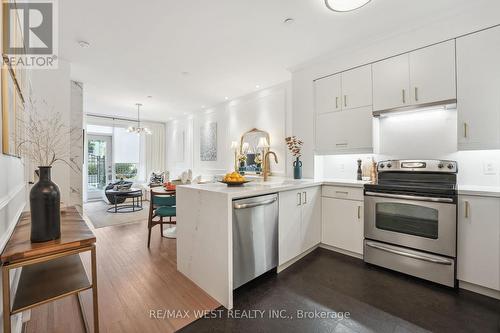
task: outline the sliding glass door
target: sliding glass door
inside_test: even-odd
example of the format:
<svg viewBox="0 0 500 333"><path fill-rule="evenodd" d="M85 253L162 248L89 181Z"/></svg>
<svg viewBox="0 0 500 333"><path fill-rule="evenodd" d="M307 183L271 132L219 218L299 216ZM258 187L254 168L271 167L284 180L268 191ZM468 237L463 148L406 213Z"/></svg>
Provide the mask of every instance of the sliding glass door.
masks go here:
<svg viewBox="0 0 500 333"><path fill-rule="evenodd" d="M89 200L102 198L104 189L108 183L112 181L113 177L112 168L112 136L102 135L89 135L87 145L88 149L87 162L87 195Z"/></svg>

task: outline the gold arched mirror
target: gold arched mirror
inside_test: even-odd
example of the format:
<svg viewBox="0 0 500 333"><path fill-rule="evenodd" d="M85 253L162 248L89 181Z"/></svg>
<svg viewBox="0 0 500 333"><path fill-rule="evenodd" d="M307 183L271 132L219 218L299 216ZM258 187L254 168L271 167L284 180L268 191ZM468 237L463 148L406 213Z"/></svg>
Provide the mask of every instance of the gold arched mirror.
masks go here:
<svg viewBox="0 0 500 333"><path fill-rule="evenodd" d="M255 128L242 134L240 142L239 153L240 151L239 170L248 173L253 173L258 174L261 172L262 162L265 150L269 148L270 144L270 137L268 132Z"/></svg>

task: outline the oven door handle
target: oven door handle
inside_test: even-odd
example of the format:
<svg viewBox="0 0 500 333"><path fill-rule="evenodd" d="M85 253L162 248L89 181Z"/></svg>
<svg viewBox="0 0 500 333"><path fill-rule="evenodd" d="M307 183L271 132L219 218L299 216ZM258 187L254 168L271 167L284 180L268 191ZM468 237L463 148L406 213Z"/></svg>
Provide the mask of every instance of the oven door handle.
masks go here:
<svg viewBox="0 0 500 333"><path fill-rule="evenodd" d="M447 260L434 258L426 256L414 254L391 248L386 247L381 245L370 242L366 242L366 245L373 248L383 251L415 259L443 265L452 265L452 262Z"/></svg>
<svg viewBox="0 0 500 333"><path fill-rule="evenodd" d="M448 203L452 203L455 201L451 198L447 198L425 197L421 196L403 195L393 194L383 193L371 192L367 191L364 195L370 196L388 198L401 199L419 201L428 201L435 202Z"/></svg>

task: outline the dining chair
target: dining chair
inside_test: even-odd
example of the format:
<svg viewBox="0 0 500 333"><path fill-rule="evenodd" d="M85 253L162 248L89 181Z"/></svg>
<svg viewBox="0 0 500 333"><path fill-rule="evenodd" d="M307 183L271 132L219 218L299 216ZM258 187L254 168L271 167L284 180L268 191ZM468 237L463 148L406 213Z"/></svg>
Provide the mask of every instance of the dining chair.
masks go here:
<svg viewBox="0 0 500 333"><path fill-rule="evenodd" d="M165 192L156 192L151 188L150 206L148 222L148 242L147 246L150 247L151 235L151 231L154 226L160 225L160 232L162 237L164 237L163 232L163 224L176 224L176 221L171 219L176 216L176 199L175 192L171 193ZM163 220L167 218L169 220Z"/></svg>

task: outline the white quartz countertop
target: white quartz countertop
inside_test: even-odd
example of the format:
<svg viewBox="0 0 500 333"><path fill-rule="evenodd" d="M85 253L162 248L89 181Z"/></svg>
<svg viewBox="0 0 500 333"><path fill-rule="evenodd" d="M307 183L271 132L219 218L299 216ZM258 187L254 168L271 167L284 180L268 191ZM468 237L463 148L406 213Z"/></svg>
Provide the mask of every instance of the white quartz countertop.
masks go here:
<svg viewBox="0 0 500 333"><path fill-rule="evenodd" d="M488 186L466 185L458 185L458 194L461 195L468 195L483 196L496 197L500 197L500 186Z"/></svg>
<svg viewBox="0 0 500 333"><path fill-rule="evenodd" d="M210 183L189 185L180 186L187 189L194 189L204 191L215 192L228 195L233 199L261 195L278 192L299 189L308 187L324 185L363 188L364 184L370 183L367 181L360 181L353 179L303 179L297 180L278 177L271 177L266 183L261 179L254 179L249 183L242 186L230 187L222 183ZM479 196L500 197L500 186L458 185L458 195L472 195Z"/></svg>
<svg viewBox="0 0 500 333"><path fill-rule="evenodd" d="M213 192L226 194L233 199L262 195L284 191L293 190L309 187L324 185L355 187L362 188L366 181L361 181L345 179L300 179L300 180L281 178L272 178L268 181L264 182L260 179L252 181L241 186L230 187L222 183L212 183L188 185L178 186L181 188Z"/></svg>

